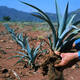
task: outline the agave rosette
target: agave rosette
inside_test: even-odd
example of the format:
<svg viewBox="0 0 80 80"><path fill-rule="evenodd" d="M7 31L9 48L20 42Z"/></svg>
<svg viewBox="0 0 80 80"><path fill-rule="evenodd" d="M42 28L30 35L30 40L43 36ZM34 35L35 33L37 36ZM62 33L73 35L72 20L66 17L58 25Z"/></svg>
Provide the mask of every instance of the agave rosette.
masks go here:
<svg viewBox="0 0 80 80"><path fill-rule="evenodd" d="M69 2L68 2L65 10L64 15L61 15L61 13L59 7L57 3L57 0L55 0L56 13L57 17L57 21L58 27L57 25L57 30L56 30L54 25L52 23L50 19L47 15L46 13L45 13L40 9L33 5L29 4L25 2L21 2L23 1L20 2L31 7L37 10L38 11L37 14L32 14L32 15L41 19L48 23L52 31L52 41L49 35L48 37L49 43L51 47L52 50L55 51L59 51L63 48L61 47L65 47L65 46L69 41L73 40L76 35L80 32L80 29L75 26L77 23L77 22L73 24L75 25L72 25L72 22L74 18L76 15L77 14L73 14L69 16L68 14L68 10Z"/></svg>
<svg viewBox="0 0 80 80"><path fill-rule="evenodd" d="M23 33L18 34L18 33L16 35L15 30L9 27L9 25L8 24L4 24L5 27L11 35L13 39L14 40L21 46L21 50L22 50L21 52L16 51L16 53L20 54L20 55L13 56L8 59L15 58L17 57L21 58L17 62L16 64L21 62L24 62L24 59L27 59L27 60L29 64L35 64L35 60L36 60L36 58L39 53L43 53L44 51L41 52L40 50L41 45L43 44L43 42L40 43L36 48L31 48L28 40L28 36L25 36L23 37ZM24 51L23 53L22 51ZM15 52L15 51L14 52Z"/></svg>

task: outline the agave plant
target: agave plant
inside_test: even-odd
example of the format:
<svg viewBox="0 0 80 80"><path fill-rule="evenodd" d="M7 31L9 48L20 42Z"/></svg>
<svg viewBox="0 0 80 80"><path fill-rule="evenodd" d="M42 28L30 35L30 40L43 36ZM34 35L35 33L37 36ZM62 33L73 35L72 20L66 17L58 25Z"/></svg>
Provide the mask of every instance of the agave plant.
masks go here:
<svg viewBox="0 0 80 80"><path fill-rule="evenodd" d="M8 59L10 59L15 57L19 57L20 58L17 62L16 64L22 62L20 61L24 61L24 59L28 59L27 60L29 64L30 65L31 65L35 66L35 62L36 58L39 53L43 53L45 51L40 51L40 48L43 43L42 41L35 49L34 47L32 48L30 47L28 39L28 36L24 36L24 38L22 33L18 34L19 33L16 34L14 30L15 29L10 28L8 24L4 24L6 28L11 35L14 40L20 45L22 49L20 49L24 52L17 52L17 51L15 52L21 55L19 55L13 56Z"/></svg>
<svg viewBox="0 0 80 80"><path fill-rule="evenodd" d="M47 22L49 25L52 31L52 40L53 38L52 42L50 37L48 38L52 49L54 51L60 51L62 48L63 47L77 35L80 31L80 29L75 26L76 24L78 22L74 23L75 25L72 25L72 22L74 18L76 15L77 14L73 14L69 16L68 15L68 10L69 2L68 2L65 10L64 15L61 15L59 7L56 0L55 1L56 11L57 19L58 27L57 25L57 29L56 31L55 27L48 16L47 15L46 13L45 13L41 10L35 6L27 3L25 2L20 2L31 7L37 10L38 11L37 14L32 14L32 15L41 19Z"/></svg>
<svg viewBox="0 0 80 80"><path fill-rule="evenodd" d="M72 24L72 22L74 18L76 15L77 14L73 14L69 16L68 17L68 12L69 2L68 2L64 13L62 16L59 8L59 7L57 3L57 0L55 0L56 13L57 17L57 23L58 25L56 30L55 27L50 19L45 12L44 12L40 9L33 5L29 4L25 2L20 2L31 7L37 10L38 11L37 14L32 14L32 15L41 19L48 23L52 31L52 40L50 36L48 37L49 43L50 46L52 51L53 51L53 56L54 54L56 55L57 58L56 58L56 60L53 59L54 58L56 57L54 57L52 58L52 56L45 61L46 63L45 67L47 64L51 64L51 65L51 68L50 65L48 70L51 70L49 71L51 75L54 74L51 72L55 72L57 70L58 71L54 66L53 68L54 64L53 66L52 64L56 62L55 61L58 60L59 56L57 57L58 56L54 53L56 52L54 51L61 51L63 48L64 47L66 46L68 42L72 41L75 37L80 31L80 29L75 26L76 24L78 22L74 23L75 25ZM63 79L60 79L60 77L57 78L56 76L54 79L52 78L53 76L51 76L49 80L61 80ZM58 76L56 72L55 75L57 75Z"/></svg>
<svg viewBox="0 0 80 80"><path fill-rule="evenodd" d="M41 52L40 53L41 42L36 48L32 48L31 50L29 43L27 43L27 48L23 50L22 48L22 51L18 52L17 50L16 53L20 54L15 56L9 57L9 59L20 57L18 58L20 58L16 63L15 65L18 63L27 61L28 63L27 67L28 66L32 66L30 67L35 68L35 61L37 57L37 54L38 56ZM15 52L15 51L14 50L14 52ZM23 51L25 52L22 52Z"/></svg>

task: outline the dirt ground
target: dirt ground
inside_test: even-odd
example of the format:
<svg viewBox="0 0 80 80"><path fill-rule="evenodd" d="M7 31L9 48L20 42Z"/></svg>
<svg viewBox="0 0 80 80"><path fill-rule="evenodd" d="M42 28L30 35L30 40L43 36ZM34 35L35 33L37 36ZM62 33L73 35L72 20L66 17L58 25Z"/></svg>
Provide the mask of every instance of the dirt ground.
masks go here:
<svg viewBox="0 0 80 80"><path fill-rule="evenodd" d="M14 65L18 59L19 58L8 59L9 57L18 54L13 52L16 51L17 51L21 48L15 43L17 42L13 41L10 35L10 34L7 33L7 31L1 23L0 25L0 80L19 80L15 75L15 73L17 73L21 80L48 80L47 76L43 76L42 73L41 69L37 69L39 70L35 72L34 70L31 70L27 67L26 67L24 63L20 63L14 66ZM44 37L45 39L47 34L48 36L48 32L44 31L34 31L30 30L33 28L30 26L28 26L24 28L19 28L19 27L15 25L16 26L11 26L12 28L17 29L18 29L17 32L24 32L24 34L26 34L31 38L35 39L34 41L34 45L32 42L31 45L37 46L35 45L39 44L39 40L36 38L41 38ZM64 69L63 73L64 77L64 80L80 80L80 62L79 60L75 66L75 64L70 67ZM43 60L39 59L41 60L40 62Z"/></svg>

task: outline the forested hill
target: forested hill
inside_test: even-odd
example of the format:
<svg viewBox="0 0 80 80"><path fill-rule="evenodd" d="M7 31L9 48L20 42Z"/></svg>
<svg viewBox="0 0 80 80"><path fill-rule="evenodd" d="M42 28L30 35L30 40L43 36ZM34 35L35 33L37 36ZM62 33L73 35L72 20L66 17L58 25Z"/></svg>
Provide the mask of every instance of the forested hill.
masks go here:
<svg viewBox="0 0 80 80"><path fill-rule="evenodd" d="M0 21L2 21L4 16L10 16L11 17L11 21L29 21L36 22L40 22L43 21L31 15L31 13L19 11L15 9L6 7L4 6L0 6ZM80 20L80 9L77 10L72 12L69 14L77 13L77 15L74 20L75 21ZM56 20L56 15L51 13L46 13L51 19L51 20L55 22L57 19Z"/></svg>

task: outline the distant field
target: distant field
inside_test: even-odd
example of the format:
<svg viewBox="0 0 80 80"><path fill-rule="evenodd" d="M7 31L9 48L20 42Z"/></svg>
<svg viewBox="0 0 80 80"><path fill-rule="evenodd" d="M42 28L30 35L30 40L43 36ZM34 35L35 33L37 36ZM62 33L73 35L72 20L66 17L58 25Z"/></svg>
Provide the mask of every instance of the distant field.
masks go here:
<svg viewBox="0 0 80 80"><path fill-rule="evenodd" d="M50 29L49 25L45 22L0 22L1 24L5 23L9 23L7 24L14 26L19 26L20 28L24 28L28 26L31 26L32 28L32 30L36 31L37 30L41 30L46 31ZM57 24L58 23L53 23L56 28Z"/></svg>

